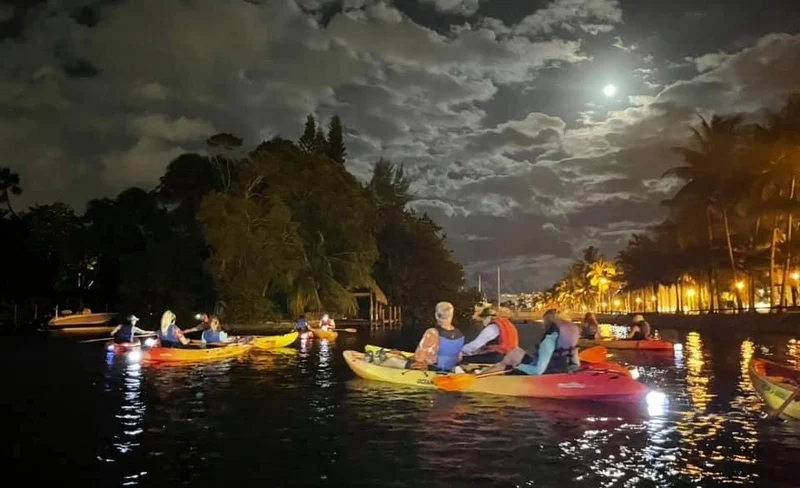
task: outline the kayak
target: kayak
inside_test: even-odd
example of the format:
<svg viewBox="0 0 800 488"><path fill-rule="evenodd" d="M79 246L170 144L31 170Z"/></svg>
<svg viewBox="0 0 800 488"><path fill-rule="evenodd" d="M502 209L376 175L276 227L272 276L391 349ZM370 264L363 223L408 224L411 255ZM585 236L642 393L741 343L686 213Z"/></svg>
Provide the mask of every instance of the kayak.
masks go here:
<svg viewBox="0 0 800 488"><path fill-rule="evenodd" d="M296 340L299 334L295 331L286 334L270 336L254 336L250 342L256 349L267 350L281 348L291 345Z"/></svg>
<svg viewBox="0 0 800 488"><path fill-rule="evenodd" d="M641 400L649 391L647 387L625 375L614 371L602 370L587 367L575 373L563 374L551 374L535 376L519 375L492 376L484 378L477 378L463 392L481 393L507 396L613 402L633 402ZM446 376L447 373L391 368L368 362L364 354L354 351L344 351L344 357L348 365L355 374L365 379L426 388L436 388L432 379L437 376ZM465 371L470 372L476 365L462 365Z"/></svg>
<svg viewBox="0 0 800 488"><path fill-rule="evenodd" d="M586 348L601 345L608 349L627 350L633 350L672 351L674 347L673 343L661 340L644 340L640 341L624 340L594 340L580 339L578 343L579 347Z"/></svg>
<svg viewBox="0 0 800 488"><path fill-rule="evenodd" d="M318 329L317 327L313 329L309 329L313 334L315 336L321 339L326 340L334 340L338 337L338 333L335 331Z"/></svg>
<svg viewBox="0 0 800 488"><path fill-rule="evenodd" d="M382 362L389 357L398 357L404 359L408 359L412 357L414 353L396 350L373 345L365 345L365 360L372 363L376 357ZM609 370L618 372L630 377L632 374L630 369L617 363L609 362L603 362L601 363L585 363L590 368L600 370ZM469 363L481 368L490 366L492 364Z"/></svg>
<svg viewBox="0 0 800 488"><path fill-rule="evenodd" d="M243 344L233 343L222 347L186 348L173 348L155 347L142 352L142 360L156 362L187 362L210 361L232 358L240 356L252 349L253 346L249 344Z"/></svg>
<svg viewBox="0 0 800 488"><path fill-rule="evenodd" d="M137 341L132 343L116 343L112 341L105 342L106 350L109 352L111 352L115 355L120 355L124 354L133 350L141 350L141 342Z"/></svg>
<svg viewBox="0 0 800 488"><path fill-rule="evenodd" d="M768 407L774 410L779 408L800 384L800 371L761 359L752 359L749 364L748 371L752 385L758 395ZM783 414L794 419L800 420L800 398L797 398L786 407Z"/></svg>

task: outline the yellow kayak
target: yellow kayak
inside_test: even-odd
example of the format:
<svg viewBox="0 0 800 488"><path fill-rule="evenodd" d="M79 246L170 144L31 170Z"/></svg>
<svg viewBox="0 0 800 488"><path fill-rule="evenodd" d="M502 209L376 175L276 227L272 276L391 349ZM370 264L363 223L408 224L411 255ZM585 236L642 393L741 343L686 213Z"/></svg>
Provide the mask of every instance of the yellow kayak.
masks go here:
<svg viewBox="0 0 800 488"><path fill-rule="evenodd" d="M370 362L366 359L365 354L356 351L348 350L343 353L346 362L353 372L360 377L370 380L435 389L431 378L437 375L442 375L446 374L428 371L392 368ZM460 365L466 372L475 369L476 365Z"/></svg>
<svg viewBox="0 0 800 488"><path fill-rule="evenodd" d="M751 382L758 395L770 409L776 410L783 404L800 384L800 371L761 359L752 359L748 367L748 371ZM783 415L800 420L800 397L791 402L783 411Z"/></svg>
<svg viewBox="0 0 800 488"><path fill-rule="evenodd" d="M336 331L324 330L316 328L312 328L314 329L310 329L315 336L321 339L328 340L334 340L338 337L338 333Z"/></svg>
<svg viewBox="0 0 800 488"><path fill-rule="evenodd" d="M209 347L175 348L155 347L142 351L141 360L155 362L192 362L211 361L232 358L240 356L251 350L253 346L248 344L233 343L229 345L220 347Z"/></svg>
<svg viewBox="0 0 800 488"><path fill-rule="evenodd" d="M255 336L250 343L257 349L266 350L281 348L291 345L296 340L299 334L295 331L286 334L270 336Z"/></svg>
<svg viewBox="0 0 800 488"><path fill-rule="evenodd" d="M402 351L381 346L369 345L365 345L365 356L368 361L373 358L382 361L389 357L396 357L404 359L408 359L414 356L414 352ZM491 363L468 363L473 364L476 368L477 366L486 367L491 366Z"/></svg>

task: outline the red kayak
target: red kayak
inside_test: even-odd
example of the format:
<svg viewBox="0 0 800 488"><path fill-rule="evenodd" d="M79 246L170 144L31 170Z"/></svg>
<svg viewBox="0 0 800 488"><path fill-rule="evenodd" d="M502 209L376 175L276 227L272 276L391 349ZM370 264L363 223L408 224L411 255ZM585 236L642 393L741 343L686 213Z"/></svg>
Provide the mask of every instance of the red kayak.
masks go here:
<svg viewBox="0 0 800 488"><path fill-rule="evenodd" d="M121 355L134 350L141 350L141 343L138 341L131 343L116 343L112 341L105 342L106 350L109 352L111 352L115 355Z"/></svg>

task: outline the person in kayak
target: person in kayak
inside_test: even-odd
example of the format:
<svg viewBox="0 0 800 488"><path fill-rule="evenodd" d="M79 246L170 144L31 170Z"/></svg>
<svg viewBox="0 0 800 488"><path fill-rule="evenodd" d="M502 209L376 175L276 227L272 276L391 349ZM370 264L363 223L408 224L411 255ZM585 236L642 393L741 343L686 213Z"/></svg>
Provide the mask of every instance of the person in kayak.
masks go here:
<svg viewBox="0 0 800 488"><path fill-rule="evenodd" d="M598 322L594 313L590 312L587 312L584 317L583 323L582 336L583 339L594 340L600 339L599 326Z"/></svg>
<svg viewBox="0 0 800 488"><path fill-rule="evenodd" d="M408 359L405 365L406 369L452 372L464 372L458 365L462 357L461 351L465 341L463 334L451 324L454 314L454 306L449 302L438 302L435 311L436 326L426 330L412 358Z"/></svg>
<svg viewBox="0 0 800 488"><path fill-rule="evenodd" d="M632 326L630 336L626 339L636 341L647 340L651 340L651 328L650 324L646 321L642 315L638 314L633 317L632 322Z"/></svg>
<svg viewBox="0 0 800 488"><path fill-rule="evenodd" d="M157 332L157 336L161 347L166 347L181 348L190 345L192 341L185 337L184 333L175 325L176 321L176 315L168 309L162 316L160 326Z"/></svg>
<svg viewBox="0 0 800 488"><path fill-rule="evenodd" d="M492 308L488 307L483 309L479 316L482 320L483 328L477 337L463 347L462 352L465 362L476 363L497 363L510 351L519 346L518 330L511 321L504 318L498 318Z"/></svg>
<svg viewBox="0 0 800 488"><path fill-rule="evenodd" d="M152 334L152 332L138 328L136 324L140 319L133 314L128 315L124 324L117 325L111 332L113 342L117 344L134 343L135 338L134 335L137 334L147 335Z"/></svg>
<svg viewBox="0 0 800 488"><path fill-rule="evenodd" d="M298 333L303 333L307 332L309 328L305 318L305 315L300 315L297 320L295 326L295 328Z"/></svg>
<svg viewBox="0 0 800 488"><path fill-rule="evenodd" d="M322 330L331 330L335 328L335 323L333 319L327 314L324 314L321 319L319 325Z"/></svg>
<svg viewBox="0 0 800 488"><path fill-rule="evenodd" d="M210 329L211 326L210 321L210 316L206 313L199 314L195 318L200 320L200 323L193 327L182 331L185 334L196 332L204 332Z"/></svg>
<svg viewBox="0 0 800 488"><path fill-rule="evenodd" d="M219 318L216 316L211 316L209 321L210 327L202 332L201 340L205 345L221 344L233 342L238 338L229 335L222 329Z"/></svg>
<svg viewBox="0 0 800 488"><path fill-rule="evenodd" d="M502 361L481 372L482 374L505 370L510 367L523 374L530 375L565 373L577 370L580 366L577 347L581 332L577 324L569 320L562 318L556 309L549 309L543 316L543 321L546 329L543 337L537 346L535 352L531 353L519 347L514 349L507 354Z"/></svg>

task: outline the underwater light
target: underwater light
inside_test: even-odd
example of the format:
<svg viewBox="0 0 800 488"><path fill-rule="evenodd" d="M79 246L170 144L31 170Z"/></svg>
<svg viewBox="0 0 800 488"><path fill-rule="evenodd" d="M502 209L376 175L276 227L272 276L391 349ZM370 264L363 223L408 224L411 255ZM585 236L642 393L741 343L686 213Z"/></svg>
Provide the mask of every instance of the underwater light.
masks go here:
<svg viewBox="0 0 800 488"><path fill-rule="evenodd" d="M128 353L127 358L129 362L136 362L140 361L141 357L141 352L137 350L133 350Z"/></svg>

